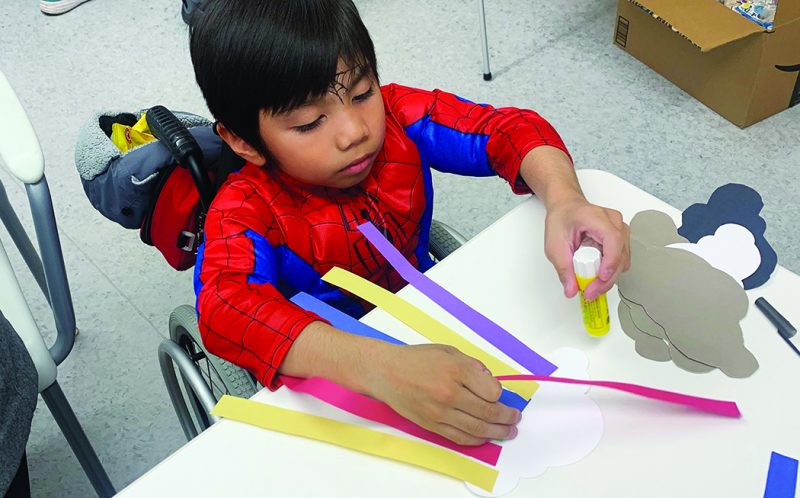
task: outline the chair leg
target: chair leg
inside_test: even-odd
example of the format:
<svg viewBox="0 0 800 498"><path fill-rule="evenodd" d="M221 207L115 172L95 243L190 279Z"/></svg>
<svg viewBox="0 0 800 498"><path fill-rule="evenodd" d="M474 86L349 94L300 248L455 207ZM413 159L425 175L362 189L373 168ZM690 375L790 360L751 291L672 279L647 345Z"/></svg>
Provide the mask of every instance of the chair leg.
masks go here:
<svg viewBox="0 0 800 498"><path fill-rule="evenodd" d="M109 478L101 464L97 456L63 392L56 381L51 386L44 390L41 394L58 425L71 447L99 497L104 498L113 496L115 491Z"/></svg>
<svg viewBox="0 0 800 498"><path fill-rule="evenodd" d="M0 220L6 227L10 235L12 240L18 249L49 304L50 298L46 282L45 275L42 263L27 233L20 222L13 208L10 203L3 185L0 182Z"/></svg>
<svg viewBox="0 0 800 498"><path fill-rule="evenodd" d="M490 67L488 48L488 40L485 15L484 0L478 0L478 8L480 29L483 67L483 79L489 82L492 78Z"/></svg>

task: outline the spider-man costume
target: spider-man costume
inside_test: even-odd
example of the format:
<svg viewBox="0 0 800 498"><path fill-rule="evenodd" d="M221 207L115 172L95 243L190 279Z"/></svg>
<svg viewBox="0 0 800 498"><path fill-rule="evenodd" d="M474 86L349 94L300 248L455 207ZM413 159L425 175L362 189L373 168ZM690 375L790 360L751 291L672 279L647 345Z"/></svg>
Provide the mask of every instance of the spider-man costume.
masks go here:
<svg viewBox="0 0 800 498"><path fill-rule="evenodd" d="M291 303L287 298L302 290L358 318L368 306L320 279L333 266L340 266L394 292L405 284L383 257L372 248L356 227L369 220L422 272L434 264L427 252L433 196L430 168L470 176L499 175L510 183L515 193L531 193L517 174L523 157L536 146L549 145L567 151L560 137L549 123L533 111L474 104L442 91L426 91L395 85L381 87L386 113L386 139L367 178L357 186L343 190L307 185L276 171L248 164L227 179L212 202L205 223L205 241L199 250L195 273L195 288L201 335L209 351L250 371L263 385L275 390L281 384L275 373L296 338L307 325L321 318Z"/></svg>

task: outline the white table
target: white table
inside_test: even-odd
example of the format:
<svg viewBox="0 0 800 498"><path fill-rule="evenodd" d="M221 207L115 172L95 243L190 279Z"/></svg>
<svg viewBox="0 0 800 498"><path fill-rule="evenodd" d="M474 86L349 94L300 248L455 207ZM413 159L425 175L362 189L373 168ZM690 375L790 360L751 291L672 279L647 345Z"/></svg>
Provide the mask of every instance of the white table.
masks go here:
<svg viewBox="0 0 800 498"><path fill-rule="evenodd" d="M592 378L631 382L704 396L737 401L744 416L740 421L667 408L663 405L599 389L589 392L604 414L605 430L598 447L585 458L573 465L550 469L540 478L523 480L510 497L539 497L760 497L763 493L771 451L800 457L800 359L786 346L773 327L753 305L742 323L746 345L760 361L760 369L748 379L730 379L718 371L707 374L690 374L669 363L657 363L638 356L616 321L617 291L607 294L613 321L611 332L605 338L593 339L583 331L577 302L564 298L554 271L543 255L544 207L535 198L514 209L427 273L547 357L547 353L565 345L583 350L590 358L589 373ZM461 482L421 469L320 443L224 420L197 437L125 489L121 497L183 496L200 497L328 496L341 497L473 496ZM609 173L585 169L578 174L589 201L621 210L627 222L640 210L657 209L671 214L679 225L681 212ZM763 295L794 324L800 324L800 277L779 267L768 284L749 293L752 301ZM424 299L415 289L407 288L398 293L485 347L486 343ZM402 338L407 332L401 324L377 309L362 319L368 324ZM268 401L271 393L261 391L253 399Z"/></svg>

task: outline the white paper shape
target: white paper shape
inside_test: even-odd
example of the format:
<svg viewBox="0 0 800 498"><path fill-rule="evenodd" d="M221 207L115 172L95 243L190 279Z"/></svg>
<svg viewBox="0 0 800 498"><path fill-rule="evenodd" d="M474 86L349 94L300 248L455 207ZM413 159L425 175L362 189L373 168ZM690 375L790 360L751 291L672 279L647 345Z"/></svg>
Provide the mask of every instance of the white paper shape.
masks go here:
<svg viewBox="0 0 800 498"><path fill-rule="evenodd" d="M682 249L693 253L704 259L713 267L730 275L740 283L755 272L761 264L761 255L755 244L754 236L747 228L736 224L724 224L717 228L715 234L702 237L696 244L690 243L674 243L666 247Z"/></svg>
<svg viewBox="0 0 800 498"><path fill-rule="evenodd" d="M504 446L496 468L500 471L500 477L491 493L466 483L468 489L478 496L494 497L509 493L517 486L520 478L531 478L540 476L550 467L572 464L587 456L598 444L602 436L604 424L599 407L587 394L589 386L563 384L542 382L523 414L522 421L518 424L519 434L514 440L497 443ZM571 378L588 379L588 360L584 352L571 348L560 348L547 358L559 367L552 375Z"/></svg>

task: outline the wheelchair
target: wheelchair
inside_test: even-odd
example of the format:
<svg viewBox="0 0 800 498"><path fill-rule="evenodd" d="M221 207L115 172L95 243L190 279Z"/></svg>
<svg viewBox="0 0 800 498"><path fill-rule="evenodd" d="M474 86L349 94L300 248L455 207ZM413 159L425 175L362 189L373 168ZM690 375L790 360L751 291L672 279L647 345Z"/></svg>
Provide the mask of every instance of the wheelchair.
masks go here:
<svg viewBox="0 0 800 498"><path fill-rule="evenodd" d="M218 420L210 411L224 394L247 398L251 397L262 387L249 372L208 352L202 341L197 321L197 312L193 306L183 305L174 309L169 318L169 339L162 340L158 350L159 363L166 386L175 411L187 440L191 440ZM467 240L453 228L434 219L431 224L429 252L435 261L440 261L462 245Z"/></svg>
<svg viewBox="0 0 800 498"><path fill-rule="evenodd" d="M87 142L96 150L98 144L111 137L111 123L130 125L144 118L153 137L161 144L147 149L147 144L121 157L115 144L110 146L108 156L99 160L106 163L97 168L96 159L80 161L76 152L76 163L91 203L106 217L127 228L144 226L132 212L145 219L142 209L129 207L152 205L147 193L142 194L141 185L149 180L156 184L169 176L156 180L163 170L152 169L154 164L171 163L183 165L189 173L188 188L195 188L202 213L210 205L216 191L228 174L242 166L244 161L233 153L220 139L212 135L212 123L204 118L188 113L173 112L162 106L155 106L141 112L139 117L131 113L99 114L90 120L82 131L77 150L85 150ZM185 435L189 441L216 421L210 411L223 394L249 398L261 387L248 372L208 352L203 344L198 327L196 309L184 304L173 311L169 319L169 337L160 344L158 354L161 371L172 403ZM465 238L446 224L432 220L429 239L429 251L435 261L441 260L464 243ZM192 264L184 264L183 254L173 258L176 246L168 244L170 257L166 259L176 269L186 269ZM201 234L192 232L192 247L177 245L181 251L192 252ZM128 184L133 177L146 179L136 181L133 189ZM146 202L136 201L141 196L147 197ZM140 164L146 164L145 170L137 169ZM165 247L156 247L164 253Z"/></svg>

